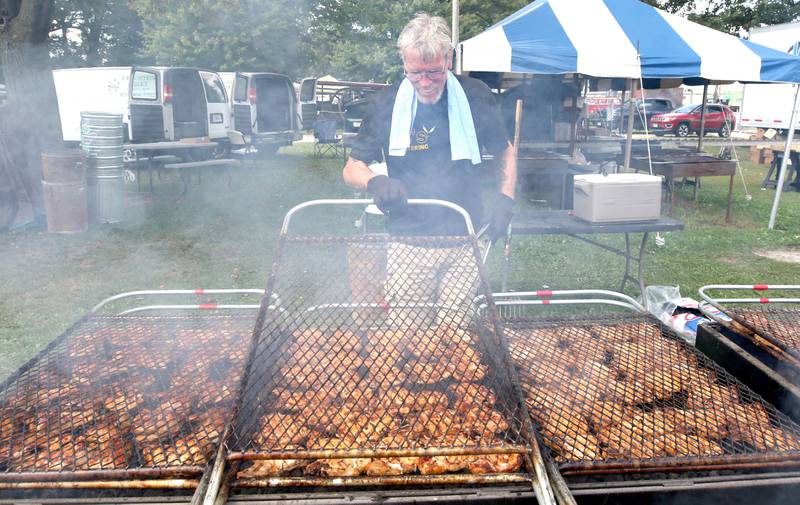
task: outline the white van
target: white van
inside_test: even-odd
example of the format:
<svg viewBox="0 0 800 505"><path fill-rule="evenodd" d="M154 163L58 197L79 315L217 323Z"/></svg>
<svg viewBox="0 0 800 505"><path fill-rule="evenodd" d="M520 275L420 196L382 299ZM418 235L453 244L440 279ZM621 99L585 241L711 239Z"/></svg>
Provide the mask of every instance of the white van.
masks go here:
<svg viewBox="0 0 800 505"><path fill-rule="evenodd" d="M227 133L230 128L230 109L225 88L220 76L216 72L190 68L160 67L133 67L130 78L129 123L130 138L132 142L148 142L173 141L188 138L206 137L213 141L227 142Z"/></svg>
<svg viewBox="0 0 800 505"><path fill-rule="evenodd" d="M298 105L293 83L289 77L284 75L264 72L221 72L220 76L225 84L229 97L232 116L232 128L244 134L261 153L275 152L280 146L287 146L302 138L297 110Z"/></svg>
<svg viewBox="0 0 800 505"><path fill-rule="evenodd" d="M80 141L80 111L106 112L122 114L128 141L134 143L175 141L187 138L204 138L227 143L227 133L230 126L230 108L224 85L216 72L190 68L162 67L98 67L54 70L53 74L58 100L64 142L72 143Z"/></svg>

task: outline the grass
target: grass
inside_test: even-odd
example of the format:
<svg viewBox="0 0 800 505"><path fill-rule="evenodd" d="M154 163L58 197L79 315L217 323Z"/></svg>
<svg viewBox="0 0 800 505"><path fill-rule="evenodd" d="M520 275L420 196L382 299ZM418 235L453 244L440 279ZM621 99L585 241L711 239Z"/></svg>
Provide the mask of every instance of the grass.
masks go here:
<svg viewBox="0 0 800 505"><path fill-rule="evenodd" d="M36 230L0 235L0 377L5 377L104 298L126 290L235 287L263 287L269 272L283 215L295 204L310 199L352 197L353 193L340 181L341 159L314 159L311 144L297 144L271 159L249 162L233 172L230 188L222 176L205 175L200 186L194 181L186 195L179 196L179 183L172 177L156 182L156 192L137 192L135 183L129 186L126 221L115 225L93 225L88 232L74 235L58 235ZM733 225L723 223L728 178L704 178L698 204L691 202L691 188L680 189L676 217L686 223L686 230L668 234L663 248L647 242L647 284L680 285L683 295L695 297L698 286L710 283L790 283L799 277L800 265L773 261L753 254L761 250L800 247L800 193L784 193L776 229L769 232L766 227L774 192L757 189L767 168L743 162L744 178L754 198L747 200L739 176L734 187ZM516 237L508 285L513 289L598 287L617 290L623 267L622 259L565 236ZM297 220L297 229L314 232L355 233L356 209L308 213ZM490 257L489 270L493 284L499 287L500 255L496 249ZM601 238L616 246L622 245L621 237L609 236ZM747 151L740 150L740 159L748 159ZM629 284L628 293L638 294Z"/></svg>

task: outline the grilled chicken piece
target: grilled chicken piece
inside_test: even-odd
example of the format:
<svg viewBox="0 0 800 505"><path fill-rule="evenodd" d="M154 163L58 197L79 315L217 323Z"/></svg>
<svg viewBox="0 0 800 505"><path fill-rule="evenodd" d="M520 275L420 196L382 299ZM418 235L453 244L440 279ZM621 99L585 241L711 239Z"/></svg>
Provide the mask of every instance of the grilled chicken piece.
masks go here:
<svg viewBox="0 0 800 505"><path fill-rule="evenodd" d="M259 430L253 437L254 443L260 446L281 446L289 444L300 444L309 434L309 429L303 424L303 420L296 416L281 414L266 414L260 418Z"/></svg>
<svg viewBox="0 0 800 505"><path fill-rule="evenodd" d="M253 461L251 466L237 472L237 479L252 479L256 478L278 476L289 472L295 469L300 468L308 464L309 460L293 459L278 459L276 460L259 460Z"/></svg>
<svg viewBox="0 0 800 505"><path fill-rule="evenodd" d="M595 436L589 433L576 433L567 435L558 443L554 444L559 456L565 461L593 461L605 458L605 456L599 442Z"/></svg>
<svg viewBox="0 0 800 505"><path fill-rule="evenodd" d="M732 384L728 386L707 382L694 383L694 381L688 391L688 395L686 405L687 409L714 409L718 411L722 411L729 405L734 405L739 404L738 388Z"/></svg>
<svg viewBox="0 0 800 505"><path fill-rule="evenodd" d="M667 456L701 456L722 455L724 452L721 446L705 438L698 436L679 433L667 433L656 438L655 444L662 449Z"/></svg>
<svg viewBox="0 0 800 505"><path fill-rule="evenodd" d="M451 370L439 363L432 363L419 360L407 363L404 369L408 374L409 380L419 384L434 384L450 378L452 374Z"/></svg>
<svg viewBox="0 0 800 505"><path fill-rule="evenodd" d="M417 458L402 458L414 461L412 470L406 472L406 469L400 460L401 458L380 458L371 460L369 464L366 467L365 471L368 476L393 476L405 474L416 469L416 462Z"/></svg>
<svg viewBox="0 0 800 505"><path fill-rule="evenodd" d="M464 428L472 433L472 434L481 438L489 438L494 434L503 432L509 429L509 425L505 418L499 411L482 407L470 409L463 414L463 424Z"/></svg>
<svg viewBox="0 0 800 505"><path fill-rule="evenodd" d="M474 406L481 406L485 408L492 408L496 402L496 397L492 390L482 385L469 383L458 383L450 386L449 390L453 393L456 403L455 407L457 412L464 413L471 409Z"/></svg>
<svg viewBox="0 0 800 505"><path fill-rule="evenodd" d="M695 410L669 409L663 409L663 414L668 417L675 428L676 432L688 435L692 435L711 440L720 440L728 437L729 432L727 426L725 418L721 410L718 412L712 409L706 410Z"/></svg>
<svg viewBox="0 0 800 505"><path fill-rule="evenodd" d="M330 477L353 477L358 476L364 473L372 460L369 458L346 458L344 459L321 459L313 461L305 467L304 472L309 475L316 475Z"/></svg>
<svg viewBox="0 0 800 505"><path fill-rule="evenodd" d="M603 401L587 405L583 408L582 412L588 419L594 431L599 432L621 423L623 420L628 419L633 415L632 409L624 404L612 401Z"/></svg>
<svg viewBox="0 0 800 505"><path fill-rule="evenodd" d="M549 410L541 424L542 433L549 438L556 439L562 438L568 435L584 434L589 433L589 425L587 419L577 411L569 406L561 406Z"/></svg>
<svg viewBox="0 0 800 505"><path fill-rule="evenodd" d="M651 403L656 399L655 393L645 383L634 379L627 378L624 380L615 381L612 385L612 397L621 402L630 405L646 404Z"/></svg>
<svg viewBox="0 0 800 505"><path fill-rule="evenodd" d="M468 463L468 471L473 474L498 473L510 473L518 471L522 467L523 459L520 454L493 454L489 455L472 456Z"/></svg>
<svg viewBox="0 0 800 505"><path fill-rule="evenodd" d="M652 391L656 399L665 400L676 394L687 390L691 385L691 376L685 369L689 367L683 366L674 366L661 369L661 368L652 369L640 380L648 389Z"/></svg>

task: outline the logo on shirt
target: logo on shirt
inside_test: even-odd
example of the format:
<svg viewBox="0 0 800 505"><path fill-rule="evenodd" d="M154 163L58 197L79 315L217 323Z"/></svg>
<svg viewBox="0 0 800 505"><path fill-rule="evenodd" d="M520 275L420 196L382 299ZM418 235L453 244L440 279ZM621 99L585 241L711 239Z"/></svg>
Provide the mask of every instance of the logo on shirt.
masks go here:
<svg viewBox="0 0 800 505"><path fill-rule="evenodd" d="M421 151L430 149L429 140L432 135L436 129L436 126L431 127L430 129L423 125L421 130L417 131L415 134L415 145L410 146L410 151Z"/></svg>

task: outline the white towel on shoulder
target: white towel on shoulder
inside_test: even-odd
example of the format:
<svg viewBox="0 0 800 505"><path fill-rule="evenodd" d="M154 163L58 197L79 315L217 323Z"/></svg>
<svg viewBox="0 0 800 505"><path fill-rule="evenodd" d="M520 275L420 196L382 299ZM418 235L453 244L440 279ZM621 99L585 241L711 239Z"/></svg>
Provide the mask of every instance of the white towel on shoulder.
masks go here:
<svg viewBox="0 0 800 505"><path fill-rule="evenodd" d="M468 159L474 164L480 163L481 159L477 136L469 103L462 87L455 76L448 70L446 83L447 89L448 115L451 156L452 160ZM407 78L400 85L396 96L393 108L389 144L389 156L405 156L406 152L410 145L411 130L416 113L418 100L412 84Z"/></svg>

